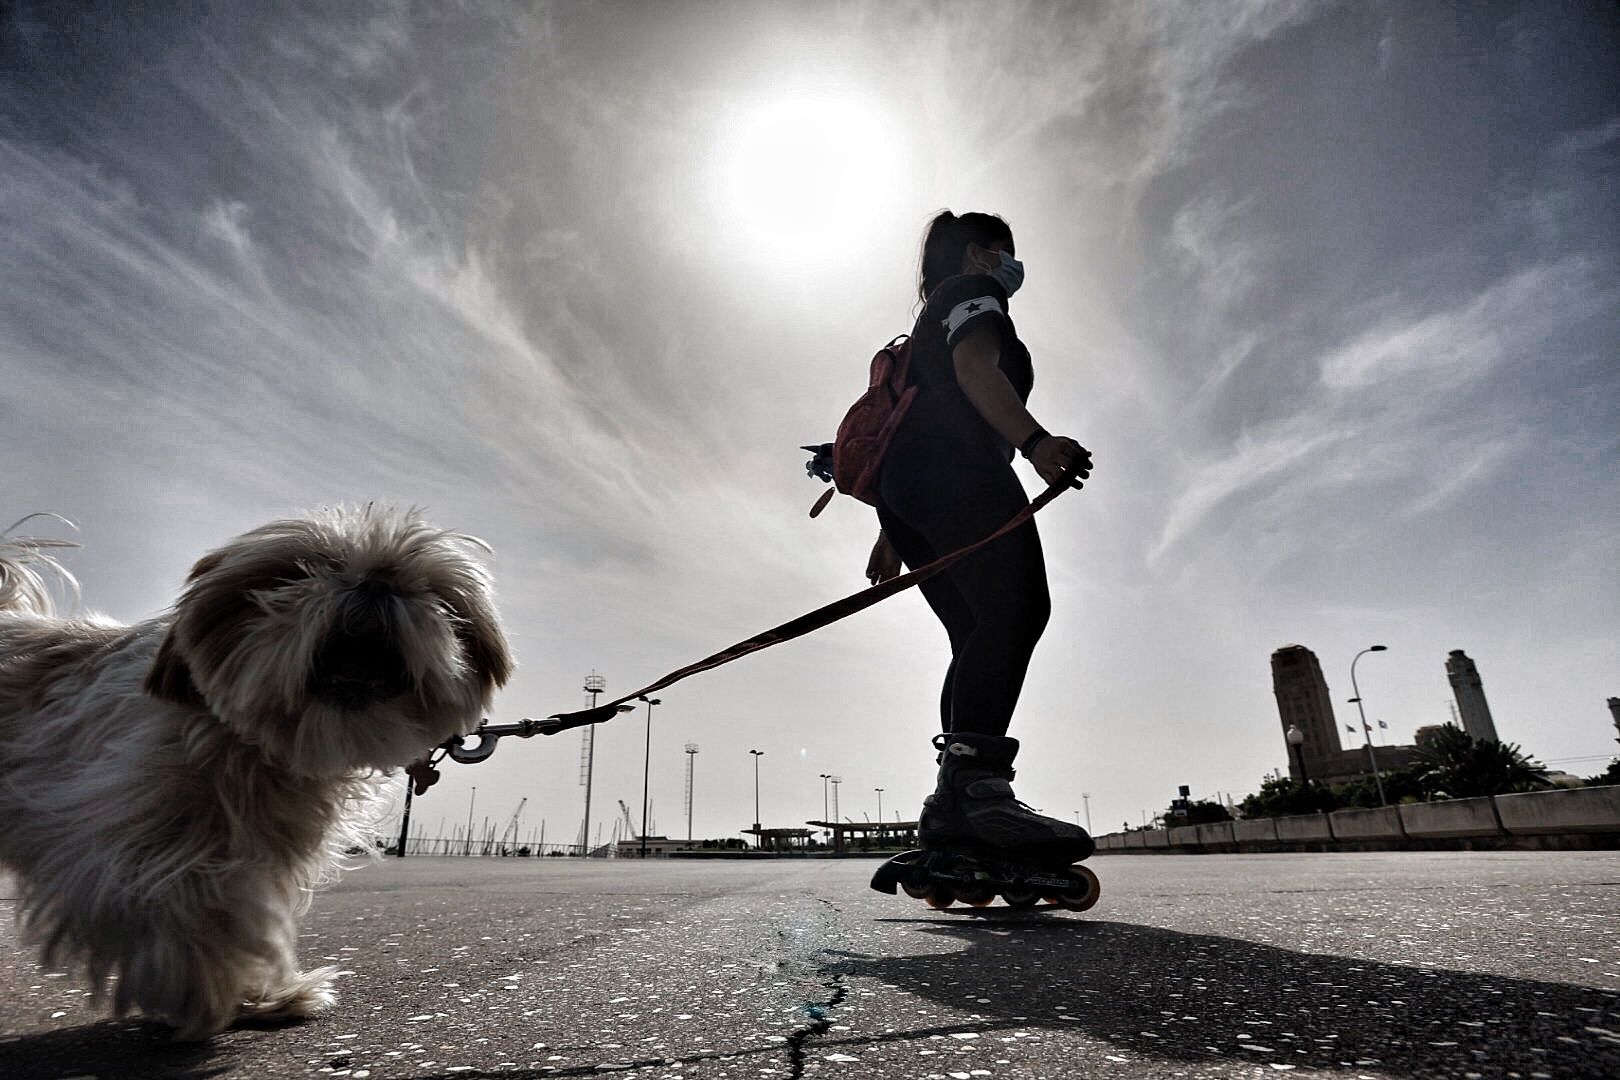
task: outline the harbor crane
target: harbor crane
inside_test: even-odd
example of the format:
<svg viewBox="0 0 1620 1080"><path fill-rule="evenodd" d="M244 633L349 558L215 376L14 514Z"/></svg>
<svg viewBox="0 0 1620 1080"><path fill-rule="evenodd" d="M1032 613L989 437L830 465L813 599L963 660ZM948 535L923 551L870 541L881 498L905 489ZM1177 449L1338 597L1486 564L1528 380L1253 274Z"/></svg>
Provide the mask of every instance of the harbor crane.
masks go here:
<svg viewBox="0 0 1620 1080"><path fill-rule="evenodd" d="M515 850L518 837L518 826L521 813L527 801L527 797L523 797L518 804L502 835L500 846L503 853L508 850Z"/></svg>

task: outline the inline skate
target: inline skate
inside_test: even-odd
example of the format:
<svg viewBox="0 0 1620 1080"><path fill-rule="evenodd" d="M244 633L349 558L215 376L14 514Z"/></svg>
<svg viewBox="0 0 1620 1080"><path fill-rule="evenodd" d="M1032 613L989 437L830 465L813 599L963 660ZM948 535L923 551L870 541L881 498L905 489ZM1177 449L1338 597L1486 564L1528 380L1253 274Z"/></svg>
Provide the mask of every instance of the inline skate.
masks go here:
<svg viewBox="0 0 1620 1080"><path fill-rule="evenodd" d="M919 820L919 848L887 860L872 877L872 888L892 895L900 890L941 910L959 901L975 907L987 907L999 895L1010 908L1032 908L1043 901L1077 912L1094 906L1101 888L1092 870L1075 864L1091 855L1096 845L1081 827L1042 815L1016 799L1011 786L1018 743L1016 739L970 733L935 736L941 766L936 791L926 799Z"/></svg>

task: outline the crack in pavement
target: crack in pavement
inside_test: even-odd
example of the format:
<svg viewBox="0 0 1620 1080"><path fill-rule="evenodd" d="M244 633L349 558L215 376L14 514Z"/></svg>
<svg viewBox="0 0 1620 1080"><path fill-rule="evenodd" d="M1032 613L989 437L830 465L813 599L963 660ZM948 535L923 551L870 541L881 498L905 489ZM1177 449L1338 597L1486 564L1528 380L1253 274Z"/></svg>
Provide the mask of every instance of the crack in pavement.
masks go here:
<svg viewBox="0 0 1620 1080"><path fill-rule="evenodd" d="M816 978L829 992L827 999L819 1002L807 1002L799 1008L810 1017L811 1022L794 1028L789 1034L787 1044L789 1054L790 1080L803 1080L806 1061L806 1042L829 1031L833 1019L827 1014L846 999L848 992L843 972L830 971L823 960L815 965ZM831 909L834 918L842 914L838 906L820 896L811 898ZM824 949L819 951L823 957L827 954Z"/></svg>
<svg viewBox="0 0 1620 1080"><path fill-rule="evenodd" d="M806 1003L801 1009L811 1017L811 1022L797 1027L790 1032L787 1043L791 1080L803 1080L807 1040L826 1032L832 1024L832 1018L826 1014L845 1000L848 990L844 983L842 974L831 972L829 986L831 993L827 1001Z"/></svg>

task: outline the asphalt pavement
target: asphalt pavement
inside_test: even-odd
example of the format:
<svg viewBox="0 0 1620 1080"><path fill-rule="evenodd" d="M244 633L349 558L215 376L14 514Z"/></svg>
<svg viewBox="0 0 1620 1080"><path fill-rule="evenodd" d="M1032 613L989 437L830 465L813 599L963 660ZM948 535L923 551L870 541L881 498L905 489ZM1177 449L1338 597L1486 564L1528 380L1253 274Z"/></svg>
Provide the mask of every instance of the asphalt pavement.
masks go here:
<svg viewBox="0 0 1620 1080"><path fill-rule="evenodd" d="M19 945L11 918L0 918L0 1078L172 1078L334 1076L386 1078L573 1077L628 1073L644 1077L1123 1078L1303 1076L1360 1077L1620 1077L1620 852L1506 852L1096 857L1104 897L1093 911L942 913L867 889L874 860L780 860L749 862L391 859L356 870L319 896L302 926L305 963L339 965L341 1000L331 1012L300 1025L232 1030L204 1045L176 1045L158 1024L99 1013L76 973L42 969ZM0 877L0 898L16 892Z"/></svg>

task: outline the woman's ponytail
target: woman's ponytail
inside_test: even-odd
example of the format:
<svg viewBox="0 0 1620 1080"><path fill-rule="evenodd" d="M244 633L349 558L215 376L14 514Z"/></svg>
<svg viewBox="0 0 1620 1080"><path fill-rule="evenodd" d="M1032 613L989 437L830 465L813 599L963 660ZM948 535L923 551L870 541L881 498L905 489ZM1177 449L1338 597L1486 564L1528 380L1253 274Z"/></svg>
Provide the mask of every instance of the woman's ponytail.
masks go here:
<svg viewBox="0 0 1620 1080"><path fill-rule="evenodd" d="M970 243L986 247L997 242L1012 242L1011 228L1003 219L994 214L971 212L959 215L944 209L930 221L924 235L919 270L919 297L925 302L939 284L961 272L961 264Z"/></svg>

